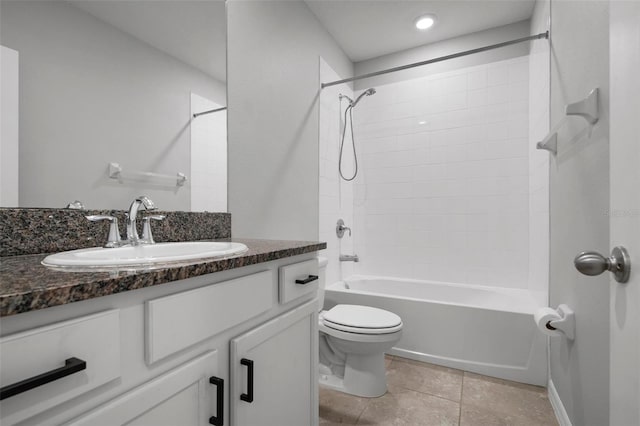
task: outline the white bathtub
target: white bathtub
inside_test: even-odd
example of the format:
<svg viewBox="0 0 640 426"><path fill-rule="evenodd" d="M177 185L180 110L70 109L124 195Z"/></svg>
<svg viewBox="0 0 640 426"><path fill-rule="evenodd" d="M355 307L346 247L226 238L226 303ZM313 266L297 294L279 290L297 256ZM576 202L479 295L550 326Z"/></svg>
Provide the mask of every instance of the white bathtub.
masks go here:
<svg viewBox="0 0 640 426"><path fill-rule="evenodd" d="M529 291L415 280L360 276L356 276L327 286L325 298L325 310L337 304L361 304L389 310L399 315L403 321L403 337L389 353L403 357L530 384L547 385L546 337L537 331L533 319L533 314L538 307Z"/></svg>

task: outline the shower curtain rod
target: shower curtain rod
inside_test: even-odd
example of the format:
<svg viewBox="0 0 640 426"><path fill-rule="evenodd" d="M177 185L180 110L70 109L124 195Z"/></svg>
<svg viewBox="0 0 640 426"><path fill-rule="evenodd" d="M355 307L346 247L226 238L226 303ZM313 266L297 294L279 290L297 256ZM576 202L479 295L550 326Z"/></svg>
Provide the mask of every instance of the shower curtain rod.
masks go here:
<svg viewBox="0 0 640 426"><path fill-rule="evenodd" d="M197 118L199 116L212 113L215 112L222 111L227 109L227 107L223 107L219 108L205 111L199 113L195 113L193 114L193 118Z"/></svg>
<svg viewBox="0 0 640 426"><path fill-rule="evenodd" d="M376 76L408 69L456 58L495 49L532 40L543 39L549 39L549 31L537 34L487 46L443 56L432 59L391 68L384 70L374 72L321 84L322 89L331 86Z"/></svg>

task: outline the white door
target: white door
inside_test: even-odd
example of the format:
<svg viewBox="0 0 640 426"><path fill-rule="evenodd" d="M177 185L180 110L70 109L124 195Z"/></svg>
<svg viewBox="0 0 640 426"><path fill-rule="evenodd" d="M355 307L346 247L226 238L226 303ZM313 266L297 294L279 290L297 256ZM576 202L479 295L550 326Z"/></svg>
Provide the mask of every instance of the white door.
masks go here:
<svg viewBox="0 0 640 426"><path fill-rule="evenodd" d="M318 420L317 373L318 346L317 315L317 299L307 303L232 340L230 362L230 394L231 424L239 426L296 426L317 425Z"/></svg>
<svg viewBox="0 0 640 426"><path fill-rule="evenodd" d="M611 82L610 117L610 167L611 173L610 186L610 224L611 248L620 245L626 247L631 257L631 276L627 283L621 284L612 279L610 292L610 426L640 425L640 77L640 1L610 1L610 78Z"/></svg>

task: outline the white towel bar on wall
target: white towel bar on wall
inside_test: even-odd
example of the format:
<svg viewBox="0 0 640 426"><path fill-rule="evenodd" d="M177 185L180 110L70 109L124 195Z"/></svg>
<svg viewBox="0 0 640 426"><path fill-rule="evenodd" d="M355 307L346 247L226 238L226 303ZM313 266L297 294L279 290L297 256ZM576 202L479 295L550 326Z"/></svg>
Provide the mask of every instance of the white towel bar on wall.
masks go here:
<svg viewBox="0 0 640 426"><path fill-rule="evenodd" d="M159 173L139 171L129 170L124 170L119 163L113 162L109 163L108 174L109 178L117 180L122 183L126 181L143 182L155 185L161 185L183 187L188 178L183 173L179 172L175 175L159 174Z"/></svg>

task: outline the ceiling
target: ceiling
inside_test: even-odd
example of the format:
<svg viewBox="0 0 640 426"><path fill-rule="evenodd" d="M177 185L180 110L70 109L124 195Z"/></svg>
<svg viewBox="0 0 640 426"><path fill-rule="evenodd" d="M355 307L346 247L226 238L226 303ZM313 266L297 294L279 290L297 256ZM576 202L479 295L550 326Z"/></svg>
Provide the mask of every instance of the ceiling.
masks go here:
<svg viewBox="0 0 640 426"><path fill-rule="evenodd" d="M310 9L343 49L352 61L357 62L422 45L531 18L535 0L443 0L437 1L415 0L304 0ZM428 13L437 15L438 20L435 26L426 31L417 31L414 25L415 18Z"/></svg>
<svg viewBox="0 0 640 426"><path fill-rule="evenodd" d="M224 0L184 0L162 1L134 0L121 1L115 0L73 0L69 2L99 19L200 70L222 82L226 82L226 16Z"/></svg>
<svg viewBox="0 0 640 426"><path fill-rule="evenodd" d="M357 62L441 40L516 22L530 18L536 0L304 0L311 10L342 48L352 61ZM159 1L137 0L68 0L74 5L101 20L202 71L222 82L226 81L226 17L224 0L175 0ZM438 21L434 27L427 31L417 31L414 26L415 18L427 13L437 14Z"/></svg>

